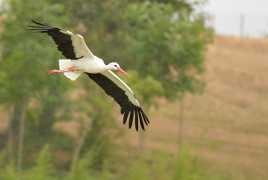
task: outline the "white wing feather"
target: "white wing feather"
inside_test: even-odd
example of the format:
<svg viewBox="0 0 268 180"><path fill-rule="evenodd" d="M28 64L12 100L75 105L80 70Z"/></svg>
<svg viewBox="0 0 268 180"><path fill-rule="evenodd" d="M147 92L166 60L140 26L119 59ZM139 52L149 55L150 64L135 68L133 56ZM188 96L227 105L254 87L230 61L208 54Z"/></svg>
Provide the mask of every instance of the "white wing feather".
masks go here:
<svg viewBox="0 0 268 180"><path fill-rule="evenodd" d="M94 56L92 52L90 50L86 44L85 40L84 40L83 36L79 35L80 34L76 34L72 36L72 42L74 49L74 51L77 57L87 57L89 58Z"/></svg>
<svg viewBox="0 0 268 180"><path fill-rule="evenodd" d="M85 57L90 58L94 56L90 49L88 47L82 35L79 34L75 34L70 31L62 31L62 32L67 34L71 36L72 43L76 57Z"/></svg>

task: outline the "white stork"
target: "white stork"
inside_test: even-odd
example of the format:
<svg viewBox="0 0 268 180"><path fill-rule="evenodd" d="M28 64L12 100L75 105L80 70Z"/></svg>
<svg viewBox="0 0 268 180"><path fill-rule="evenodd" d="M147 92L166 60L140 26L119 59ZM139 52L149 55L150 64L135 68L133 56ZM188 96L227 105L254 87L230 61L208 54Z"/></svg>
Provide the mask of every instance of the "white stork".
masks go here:
<svg viewBox="0 0 268 180"><path fill-rule="evenodd" d="M29 29L35 31L42 33L45 33L52 37L52 38L57 45L58 49L67 59L59 59L59 70L49 70L48 73L51 74L64 74L68 78L72 80L76 80L84 72L88 77L94 81L109 95L120 105L121 109L121 114L123 114L123 121L124 125L129 119L129 128L131 128L134 120L135 122L135 128L138 132L139 127L139 123L142 129L145 130L145 125L149 125L149 121L148 118L142 109L138 101L135 97L133 92L125 82L124 82L114 73L111 71L117 71L126 74L126 72L120 67L118 63L113 62L106 65L102 59L94 55L87 46L84 39L81 35L77 34L55 27L32 20L34 24L29 26Z"/></svg>

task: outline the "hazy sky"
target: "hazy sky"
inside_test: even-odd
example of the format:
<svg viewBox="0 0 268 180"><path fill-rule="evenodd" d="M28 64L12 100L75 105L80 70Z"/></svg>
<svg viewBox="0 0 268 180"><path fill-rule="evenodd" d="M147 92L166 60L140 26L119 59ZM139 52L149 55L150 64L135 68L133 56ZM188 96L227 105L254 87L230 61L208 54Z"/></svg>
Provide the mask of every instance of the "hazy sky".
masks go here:
<svg viewBox="0 0 268 180"><path fill-rule="evenodd" d="M214 22L214 26L217 32L221 34L234 35L240 35L240 19L241 13L245 18L244 32L248 36L261 36L268 33L268 0L209 0L205 8L209 13L215 16Z"/></svg>

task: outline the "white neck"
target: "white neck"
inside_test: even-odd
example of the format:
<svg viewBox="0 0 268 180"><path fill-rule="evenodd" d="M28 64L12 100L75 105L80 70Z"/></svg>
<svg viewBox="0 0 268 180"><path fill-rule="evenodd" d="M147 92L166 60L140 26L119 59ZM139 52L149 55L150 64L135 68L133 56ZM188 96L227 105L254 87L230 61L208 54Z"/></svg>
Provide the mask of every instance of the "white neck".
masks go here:
<svg viewBox="0 0 268 180"><path fill-rule="evenodd" d="M108 70L114 70L114 66L111 64L107 64L106 66L105 64L105 69Z"/></svg>

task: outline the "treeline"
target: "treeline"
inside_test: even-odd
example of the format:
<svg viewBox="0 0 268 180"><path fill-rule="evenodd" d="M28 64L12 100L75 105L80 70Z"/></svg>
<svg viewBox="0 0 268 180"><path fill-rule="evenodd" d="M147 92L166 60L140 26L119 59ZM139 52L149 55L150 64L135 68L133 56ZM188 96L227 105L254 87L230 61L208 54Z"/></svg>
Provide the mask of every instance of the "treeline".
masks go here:
<svg viewBox="0 0 268 180"><path fill-rule="evenodd" d="M30 32L26 28L32 19L71 30L84 36L93 53L103 58L106 62L117 61L130 72L130 76L125 80L129 82L148 113L156 103L155 98L161 96L171 100L181 100L186 93L195 93L202 92L205 83L199 78L204 70L204 54L206 46L212 37L212 32L205 27L205 15L196 12L194 7L201 3L192 4L185 0L168 0L164 1L150 0L146 1L134 0L57 0L9 0L3 2L1 7L0 82L0 105L8 114L8 127L0 142L1 152L0 175L1 179L67 179L198 179L211 177L200 170L198 164L190 156L181 154L180 159L174 159L172 155L143 149L143 141L141 141L138 153L134 147L129 146L128 141L124 138L125 130L119 127L118 119L119 109L115 107L111 99L107 98L98 86L92 82L85 76L74 83L69 81L61 76L47 76L47 70L57 67L57 59L62 57L51 40L42 35ZM69 128L63 128L61 124L70 124ZM142 132L140 138L146 138Z"/></svg>

